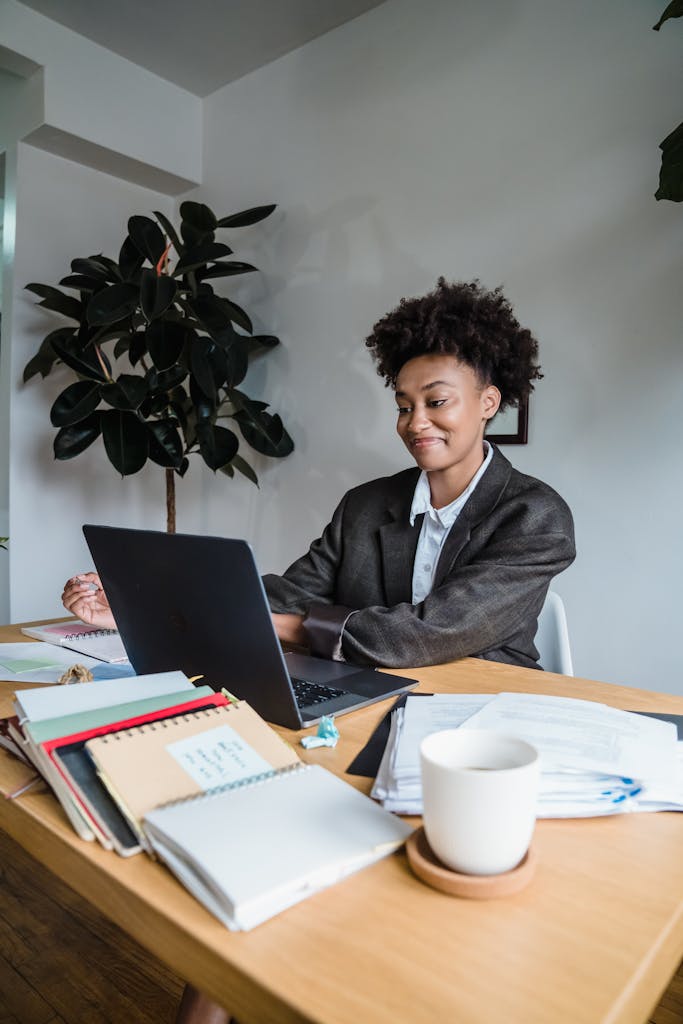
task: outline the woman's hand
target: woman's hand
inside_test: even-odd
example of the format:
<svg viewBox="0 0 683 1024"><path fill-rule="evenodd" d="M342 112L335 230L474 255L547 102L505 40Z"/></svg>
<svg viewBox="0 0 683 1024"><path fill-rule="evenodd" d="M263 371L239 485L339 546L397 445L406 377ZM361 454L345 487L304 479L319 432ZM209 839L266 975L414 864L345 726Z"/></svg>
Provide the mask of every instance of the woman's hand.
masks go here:
<svg viewBox="0 0 683 1024"><path fill-rule="evenodd" d="M71 578L66 582L62 596L62 602L68 611L79 618L85 623L103 628L117 629L116 624L98 574L91 572L87 572Z"/></svg>
<svg viewBox="0 0 683 1024"><path fill-rule="evenodd" d="M288 613L271 613L276 632L281 642L295 645L304 646L308 645L308 638L303 626L304 616Z"/></svg>

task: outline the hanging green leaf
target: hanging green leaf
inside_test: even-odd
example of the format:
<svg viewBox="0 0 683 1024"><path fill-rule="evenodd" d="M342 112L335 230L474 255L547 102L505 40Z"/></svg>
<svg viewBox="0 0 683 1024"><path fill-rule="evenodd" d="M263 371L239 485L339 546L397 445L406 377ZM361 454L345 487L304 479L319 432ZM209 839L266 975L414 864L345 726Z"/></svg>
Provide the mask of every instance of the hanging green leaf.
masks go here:
<svg viewBox="0 0 683 1024"><path fill-rule="evenodd" d="M71 261L71 269L74 274L78 274L99 279L105 283L109 282L116 283L119 279L117 275L113 273L109 265L99 256L92 256L87 258L78 258Z"/></svg>
<svg viewBox="0 0 683 1024"><path fill-rule="evenodd" d="M162 232L157 223L147 216L131 216L128 221L128 229L131 240L142 256L148 260L154 268L161 258L166 248L166 243Z"/></svg>
<svg viewBox="0 0 683 1024"><path fill-rule="evenodd" d="M164 231L175 248L176 252L180 257L184 251L184 246L181 242L172 224L164 214L158 211L154 211L154 215L159 221Z"/></svg>
<svg viewBox="0 0 683 1024"><path fill-rule="evenodd" d="M256 267L248 263L236 261L216 263L212 266L197 272L197 278L201 281L222 277L226 277L240 275L257 271Z"/></svg>
<svg viewBox="0 0 683 1024"><path fill-rule="evenodd" d="M53 443L54 458L61 461L73 458L88 448L99 435L101 431L100 420L101 412L93 412L90 416L73 425L64 427L58 431Z"/></svg>
<svg viewBox="0 0 683 1024"><path fill-rule="evenodd" d="M272 213L276 208L276 204L270 204L251 208L236 214L226 216L218 220L217 226L227 228L234 228L248 226L258 222L264 219Z"/></svg>
<svg viewBox="0 0 683 1024"><path fill-rule="evenodd" d="M87 380L77 382L68 386L57 398L51 407L50 418L52 425L56 427L70 426L87 418L98 407L100 400L100 387L98 383Z"/></svg>
<svg viewBox="0 0 683 1024"><path fill-rule="evenodd" d="M148 422L149 440L149 458L157 464L167 468L179 469L183 459L183 449L176 422L167 418Z"/></svg>
<svg viewBox="0 0 683 1024"><path fill-rule="evenodd" d="M217 261L223 256L231 254L232 250L226 245L213 241L205 243L185 252L175 266L173 276L180 276L198 268L203 267L208 263Z"/></svg>
<svg viewBox="0 0 683 1024"><path fill-rule="evenodd" d="M23 379L25 383L38 373L44 378L48 376L54 364L59 358L52 344L53 340L62 341L69 341L75 337L75 328L65 327L53 331L44 338L37 353L26 365L23 372Z"/></svg>
<svg viewBox="0 0 683 1024"><path fill-rule="evenodd" d="M658 189L654 197L659 200L665 199L677 202L683 201L683 122L660 144L662 155Z"/></svg>
<svg viewBox="0 0 683 1024"><path fill-rule="evenodd" d="M148 382L145 377L129 374L121 374L114 383L108 385L100 386L99 392L103 400L116 409L136 411L148 395Z"/></svg>
<svg viewBox="0 0 683 1024"><path fill-rule="evenodd" d="M177 287L172 278L162 275L158 277L154 270L144 269L141 274L140 291L140 304L147 321L153 321L167 311L172 304L176 296Z"/></svg>
<svg viewBox="0 0 683 1024"><path fill-rule="evenodd" d="M41 297L40 306L68 317L79 322L82 315L83 305L80 301L71 296L65 294L54 287L37 283L31 283L25 286L26 289Z"/></svg>
<svg viewBox="0 0 683 1024"><path fill-rule="evenodd" d="M209 207L204 204L191 201L184 201L180 206L180 214L182 221L190 225L198 232L214 232L218 223L214 213Z"/></svg>
<svg viewBox="0 0 683 1024"><path fill-rule="evenodd" d="M53 339L52 346L60 360L81 376L99 382L105 382L107 378L104 370L92 346L84 350L75 340L70 340L64 343ZM111 375L111 365L102 351L100 355L109 376Z"/></svg>
<svg viewBox="0 0 683 1024"><path fill-rule="evenodd" d="M264 410L258 408L258 404L247 399L242 402L242 409L233 415L246 442L257 451L264 455L277 458L289 455L294 449L293 441L283 426L281 419L278 415L272 415Z"/></svg>
<svg viewBox="0 0 683 1024"><path fill-rule="evenodd" d="M112 324L133 314L138 304L138 288L128 283L119 283L110 286L93 295L86 309L87 320L92 325Z"/></svg>
<svg viewBox="0 0 683 1024"><path fill-rule="evenodd" d="M149 390L152 392L162 391L166 393L177 387L188 375L188 368L177 364L166 370L157 371L155 368L151 368L147 371L146 378L148 382Z"/></svg>
<svg viewBox="0 0 683 1024"><path fill-rule="evenodd" d="M214 472L232 461L238 450L239 444L237 436L230 430L213 424L205 420L200 420L197 424L197 435L201 454L204 461Z"/></svg>
<svg viewBox="0 0 683 1024"><path fill-rule="evenodd" d="M112 464L122 476L132 475L140 470L146 462L148 453L148 432L145 424L132 412L114 409L100 413L102 434L108 458Z"/></svg>
<svg viewBox="0 0 683 1024"><path fill-rule="evenodd" d="M230 465L258 487L258 478L256 473L253 469L250 464L245 461L239 454L234 456Z"/></svg>
<svg viewBox="0 0 683 1024"><path fill-rule="evenodd" d="M210 354L215 345L207 338L199 336L190 347L190 362L192 373L197 384L215 406L216 400L216 386Z"/></svg>
<svg viewBox="0 0 683 1024"><path fill-rule="evenodd" d="M663 23L670 18L677 18L683 16L683 0L671 0L657 23L653 27L654 30L659 31Z"/></svg>
<svg viewBox="0 0 683 1024"><path fill-rule="evenodd" d="M107 285L103 280L83 275L73 274L65 277L60 280L59 284L65 287L76 289L82 292L94 292L100 290Z"/></svg>
<svg viewBox="0 0 683 1024"><path fill-rule="evenodd" d="M137 283L138 275L145 258L133 241L129 234L122 244L119 255L119 264L124 280L129 283Z"/></svg>
<svg viewBox="0 0 683 1024"><path fill-rule="evenodd" d="M157 369L162 370L168 369L177 362L187 339L192 336L186 327L179 323L156 318L149 325L146 332L147 349L153 362Z"/></svg>

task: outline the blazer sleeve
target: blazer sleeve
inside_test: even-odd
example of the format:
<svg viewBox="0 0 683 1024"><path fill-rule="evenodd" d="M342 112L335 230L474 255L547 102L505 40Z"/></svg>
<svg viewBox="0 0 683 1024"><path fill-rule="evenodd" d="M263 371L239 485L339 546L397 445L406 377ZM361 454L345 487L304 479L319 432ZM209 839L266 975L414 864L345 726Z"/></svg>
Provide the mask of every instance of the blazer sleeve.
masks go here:
<svg viewBox="0 0 683 1024"><path fill-rule="evenodd" d="M568 523L548 522L521 531L509 523L509 529L497 531L473 560L466 564L456 563L445 579L418 605L404 603L389 607L369 607L355 612L347 619L342 638L342 651L345 658L356 663L399 667L438 664L469 656L491 656L493 660L532 661L533 641L537 619L552 578L572 562L575 554L572 523L570 515Z"/></svg>

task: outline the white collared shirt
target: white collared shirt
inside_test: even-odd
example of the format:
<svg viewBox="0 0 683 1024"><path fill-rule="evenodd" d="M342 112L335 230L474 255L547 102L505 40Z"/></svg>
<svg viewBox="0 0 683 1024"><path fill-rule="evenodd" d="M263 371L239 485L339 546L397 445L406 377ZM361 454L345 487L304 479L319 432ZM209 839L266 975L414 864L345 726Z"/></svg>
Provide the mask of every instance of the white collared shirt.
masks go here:
<svg viewBox="0 0 683 1024"><path fill-rule="evenodd" d="M436 569L441 551L449 532L491 461L493 454L493 447L484 440L485 457L481 466L463 493L447 506L437 510L431 505L431 495L428 476L425 470L421 473L416 486L410 512L410 525L414 525L416 516L425 513L414 560L412 584L412 600L414 605L422 602L432 589Z"/></svg>

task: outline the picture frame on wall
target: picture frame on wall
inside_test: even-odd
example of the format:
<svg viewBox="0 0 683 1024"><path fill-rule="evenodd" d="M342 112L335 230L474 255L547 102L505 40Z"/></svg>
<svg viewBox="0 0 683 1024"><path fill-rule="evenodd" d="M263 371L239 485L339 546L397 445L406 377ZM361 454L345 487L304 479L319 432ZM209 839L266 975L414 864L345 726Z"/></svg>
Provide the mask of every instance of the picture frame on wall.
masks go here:
<svg viewBox="0 0 683 1024"><path fill-rule="evenodd" d="M486 439L498 445L515 444L528 444L528 399L524 399L518 407L511 407L496 415L492 421L491 428L486 434Z"/></svg>

